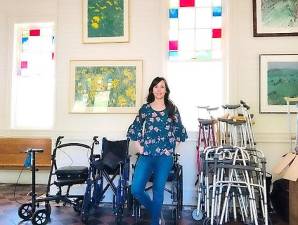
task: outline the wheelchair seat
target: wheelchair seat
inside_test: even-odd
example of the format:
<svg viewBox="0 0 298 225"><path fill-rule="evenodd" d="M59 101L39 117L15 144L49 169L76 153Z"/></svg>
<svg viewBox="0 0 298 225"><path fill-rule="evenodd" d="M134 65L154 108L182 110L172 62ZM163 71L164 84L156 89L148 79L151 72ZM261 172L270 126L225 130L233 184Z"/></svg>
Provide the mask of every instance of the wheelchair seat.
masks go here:
<svg viewBox="0 0 298 225"><path fill-rule="evenodd" d="M57 179L58 180L54 181L55 185L59 186L72 185L77 184L81 184L85 182L87 180L88 176L88 167L82 166L64 166L66 167L61 167L55 171L56 177L57 175Z"/></svg>
<svg viewBox="0 0 298 225"><path fill-rule="evenodd" d="M107 169L116 170L118 167L120 162L122 161L120 157L119 157L115 154L112 152L108 152L103 158L103 159L96 160L94 163L95 168L100 169L98 170Z"/></svg>

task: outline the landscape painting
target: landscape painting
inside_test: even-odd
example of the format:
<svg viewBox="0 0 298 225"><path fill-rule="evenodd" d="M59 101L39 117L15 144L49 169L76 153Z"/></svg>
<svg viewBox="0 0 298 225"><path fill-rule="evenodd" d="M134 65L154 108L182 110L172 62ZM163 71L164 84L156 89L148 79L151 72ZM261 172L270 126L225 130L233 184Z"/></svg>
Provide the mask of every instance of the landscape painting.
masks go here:
<svg viewBox="0 0 298 225"><path fill-rule="evenodd" d="M282 112L286 112L286 104L285 97L298 97L298 55L285 55L277 54L275 55L260 55L260 112L266 113L275 112L275 113Z"/></svg>
<svg viewBox="0 0 298 225"><path fill-rule="evenodd" d="M253 0L253 14L254 18L253 22L254 28L254 36L298 36L298 0Z"/></svg>
<svg viewBox="0 0 298 225"><path fill-rule="evenodd" d="M71 61L71 84L70 93L71 98L70 111L73 113L136 113L140 106L141 98L142 66L142 61L85 61Z"/></svg>

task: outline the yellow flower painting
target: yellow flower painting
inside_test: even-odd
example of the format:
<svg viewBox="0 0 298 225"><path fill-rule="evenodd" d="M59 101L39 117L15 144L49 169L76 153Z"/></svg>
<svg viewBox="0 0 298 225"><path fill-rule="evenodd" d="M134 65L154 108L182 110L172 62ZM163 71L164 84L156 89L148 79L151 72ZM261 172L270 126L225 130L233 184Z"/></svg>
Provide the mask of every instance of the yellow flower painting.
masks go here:
<svg viewBox="0 0 298 225"><path fill-rule="evenodd" d="M140 93L142 66L142 61L71 61L72 88L72 112L90 112L94 113L99 112L105 112L109 113L114 112L133 112L140 106Z"/></svg>

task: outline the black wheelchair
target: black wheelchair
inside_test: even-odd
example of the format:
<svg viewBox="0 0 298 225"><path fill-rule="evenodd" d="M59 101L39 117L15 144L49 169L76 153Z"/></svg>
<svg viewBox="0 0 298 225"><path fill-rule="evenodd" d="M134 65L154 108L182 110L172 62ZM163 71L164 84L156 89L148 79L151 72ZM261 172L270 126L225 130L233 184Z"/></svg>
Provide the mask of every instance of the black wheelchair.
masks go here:
<svg viewBox="0 0 298 225"><path fill-rule="evenodd" d="M37 197L35 191L35 153L34 149L30 149L33 153L32 172L32 201L21 205L18 210L18 216L24 220L31 220L33 225L46 225L50 220L51 209L50 202L55 201L56 203L60 203L72 205L75 211L80 212L82 205L84 195L75 195L69 193L72 186L77 185L85 184L88 177L88 166L68 166L58 167L57 162L57 151L62 151L69 157L71 156L65 152L71 150L76 152L77 155L82 149L84 155L86 151L86 157L90 160L93 155L95 145L98 144L97 137L94 137L91 146L80 143L62 143L63 136L59 136L56 141L54 149L51 158L51 166L45 197ZM56 187L57 193L55 194L51 194ZM42 207L43 204L45 208L37 209Z"/></svg>
<svg viewBox="0 0 298 225"><path fill-rule="evenodd" d="M173 155L174 159L174 163L168 177L167 182L170 182L170 188L165 187L165 191L169 193L171 196L172 203L171 205L173 206L172 211L172 219L174 220L174 224L178 224L179 220L181 219L183 206L183 169L182 165L179 164L178 159L180 155L180 154L176 153ZM128 206L131 211L132 211L132 216L135 216L135 219L138 220L141 218L141 205L131 194L130 190L129 189L130 200ZM150 185L146 187L146 191L150 190L154 186ZM153 176L151 176L149 180L149 182L153 182ZM133 169L135 168L135 165L132 165Z"/></svg>
<svg viewBox="0 0 298 225"><path fill-rule="evenodd" d="M113 195L113 211L115 216L115 220L116 224L121 224L125 205L127 201L128 186L129 176L130 158L128 152L129 140L125 140L111 141L104 138L102 140L102 151L101 155L93 155L90 166L86 189L83 202L81 214L82 222L87 223L88 219L91 209L97 207L104 197L104 195L109 188L111 188ZM115 178L118 177L118 180Z"/></svg>

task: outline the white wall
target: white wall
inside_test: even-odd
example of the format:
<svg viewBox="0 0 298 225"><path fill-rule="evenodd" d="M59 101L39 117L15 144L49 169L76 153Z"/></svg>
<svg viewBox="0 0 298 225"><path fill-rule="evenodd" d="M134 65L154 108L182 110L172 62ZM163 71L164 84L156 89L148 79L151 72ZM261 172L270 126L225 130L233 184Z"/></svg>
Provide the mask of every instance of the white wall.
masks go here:
<svg viewBox="0 0 298 225"><path fill-rule="evenodd" d="M153 77L157 75L165 75L165 65L167 44L166 37L167 17L166 0L130 0L130 39L129 43L105 44L82 44L81 40L82 34L82 17L81 0L25 0L21 1L15 0L6 1L0 0L0 136L42 136L55 138L59 135L63 135L71 139L88 142L93 135L106 136L113 139L124 138L128 126L136 115L130 114L69 114L68 110L69 90L69 61L76 59L93 59L97 60L122 59L128 60L139 59L143 60L143 100L146 96L147 89ZM251 112L256 115L254 128L259 148L264 151L267 157L269 171L282 154L288 151L287 136L287 120L286 115L267 115L258 113L258 55L262 53L298 53L297 37L255 38L252 34L252 1L226 0L224 9L226 16L224 36L226 44L225 51L227 86L229 93L228 103L237 103L241 98L251 105ZM34 22L40 20L51 20L56 22L56 109L55 128L49 131L10 130L10 87L13 22ZM182 153L181 162L184 167L184 204L196 204L196 191L194 184L196 178L195 169L195 157L196 133L189 133L190 139L178 147L178 152ZM15 182L18 174L14 171L7 171L0 171L1 182ZM47 172L40 172L37 178L39 183L44 183L47 178ZM21 180L22 184L30 182L30 173L26 173Z"/></svg>
<svg viewBox="0 0 298 225"><path fill-rule="evenodd" d="M231 102L236 102L242 99L251 105L251 111L255 116L255 122L254 129L259 149L263 150L267 158L268 165L268 169L271 170L272 166L276 163L280 156L288 152L290 148L288 140L288 119L286 114L259 114L259 54L289 54L298 53L297 37L253 37L253 14L252 1L229 0L230 4L229 11L230 14L228 28L229 42L229 54L228 63L230 71L230 96ZM295 133L295 116L291 115L292 132Z"/></svg>

